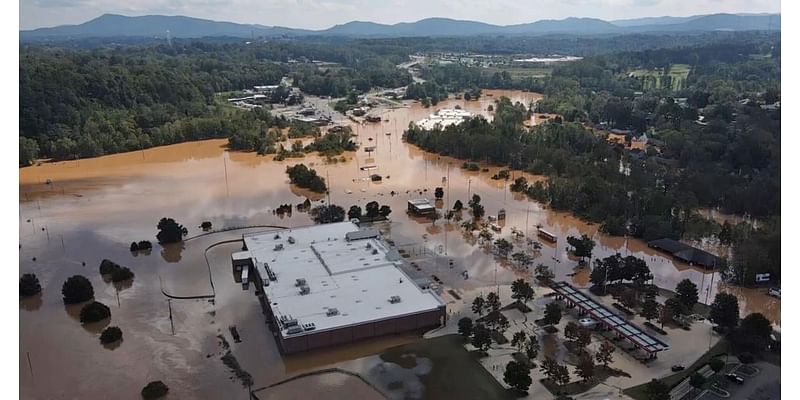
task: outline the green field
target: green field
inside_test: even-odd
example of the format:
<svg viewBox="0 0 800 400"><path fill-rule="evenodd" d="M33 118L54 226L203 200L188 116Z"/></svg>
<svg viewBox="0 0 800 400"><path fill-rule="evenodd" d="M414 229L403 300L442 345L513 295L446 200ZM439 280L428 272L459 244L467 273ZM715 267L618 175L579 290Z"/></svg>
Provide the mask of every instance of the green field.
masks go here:
<svg viewBox="0 0 800 400"><path fill-rule="evenodd" d="M670 89L674 91L682 89L689 74L691 67L687 64L672 64L667 75L670 79L665 79L664 68L644 69L637 69L629 72L629 76L637 78L642 82L642 91L662 89L669 81Z"/></svg>

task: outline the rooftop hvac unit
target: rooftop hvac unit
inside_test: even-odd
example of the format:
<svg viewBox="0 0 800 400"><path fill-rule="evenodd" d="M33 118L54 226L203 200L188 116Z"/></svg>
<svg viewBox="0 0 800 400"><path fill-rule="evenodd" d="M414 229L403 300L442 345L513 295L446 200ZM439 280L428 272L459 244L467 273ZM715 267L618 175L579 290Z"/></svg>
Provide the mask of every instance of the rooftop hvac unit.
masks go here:
<svg viewBox="0 0 800 400"><path fill-rule="evenodd" d="M372 252L373 256L374 255L378 254L378 250L377 249L373 249Z"/></svg>
<svg viewBox="0 0 800 400"><path fill-rule="evenodd" d="M295 244L295 239L293 237L289 236L288 238L288 242L291 244Z"/></svg>
<svg viewBox="0 0 800 400"><path fill-rule="evenodd" d="M369 241L366 245L367 250L368 249L372 248L371 242L370 244Z"/></svg>
<svg viewBox="0 0 800 400"><path fill-rule="evenodd" d="M295 286L302 286L307 285L307 282L305 278L298 278L297 277Z"/></svg>
<svg viewBox="0 0 800 400"><path fill-rule="evenodd" d="M274 251L278 251L283 250L284 247L283 244L276 244L273 250Z"/></svg>
<svg viewBox="0 0 800 400"><path fill-rule="evenodd" d="M310 293L310 287L306 285L302 285L301 287L300 285L300 293L301 295L305 295Z"/></svg>
<svg viewBox="0 0 800 400"><path fill-rule="evenodd" d="M307 323L302 325L303 329L306 331L314 330L315 328L315 324L313 323Z"/></svg>
<svg viewBox="0 0 800 400"><path fill-rule="evenodd" d="M288 319L283 322L284 326L285 327L289 327L298 325L298 323L297 319Z"/></svg>
<svg viewBox="0 0 800 400"><path fill-rule="evenodd" d="M328 308L326 312L326 316L331 317L329 316L334 316L339 314L339 312L337 308Z"/></svg>
<svg viewBox="0 0 800 400"><path fill-rule="evenodd" d="M274 240L276 240L280 239L280 235L276 233L274 236Z"/></svg>
<svg viewBox="0 0 800 400"><path fill-rule="evenodd" d="M293 326L287 329L287 334L295 334L300 333L304 331L303 327L299 326Z"/></svg>
<svg viewBox="0 0 800 400"><path fill-rule="evenodd" d="M400 303L401 301L401 300L400 296L398 296L394 295L396 296L392 296L389 298L389 302L392 304Z"/></svg>

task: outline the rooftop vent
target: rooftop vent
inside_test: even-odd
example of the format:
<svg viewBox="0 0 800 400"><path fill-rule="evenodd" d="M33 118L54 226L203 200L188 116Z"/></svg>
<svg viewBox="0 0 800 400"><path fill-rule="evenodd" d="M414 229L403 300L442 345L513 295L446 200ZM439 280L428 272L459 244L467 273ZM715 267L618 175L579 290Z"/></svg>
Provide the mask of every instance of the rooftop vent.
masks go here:
<svg viewBox="0 0 800 400"><path fill-rule="evenodd" d="M307 323L302 325L303 329L306 331L314 330L315 328L315 324L313 323Z"/></svg>
<svg viewBox="0 0 800 400"><path fill-rule="evenodd" d="M283 250L284 247L283 244L276 244L273 250L274 251L278 251Z"/></svg>
<svg viewBox="0 0 800 400"><path fill-rule="evenodd" d="M273 238L276 240L280 239L280 235L276 233Z"/></svg>
<svg viewBox="0 0 800 400"><path fill-rule="evenodd" d="M288 242L291 244L295 244L295 239L293 237L289 236L288 238Z"/></svg>
<svg viewBox="0 0 800 400"><path fill-rule="evenodd" d="M298 323L297 319L288 319L283 322L285 328L286 327L290 327L298 325Z"/></svg>
<svg viewBox="0 0 800 400"><path fill-rule="evenodd" d="M400 303L401 301L401 300L400 296L398 296L394 295L396 296L392 296L389 298L389 302L392 304Z"/></svg>
<svg viewBox="0 0 800 400"><path fill-rule="evenodd" d="M306 285L302 285L304 286L300 286L300 293L301 295L305 295L310 293L310 287Z"/></svg>
<svg viewBox="0 0 800 400"><path fill-rule="evenodd" d="M298 278L297 277L295 286L298 286L296 287L307 285L307 282L305 278Z"/></svg>
<svg viewBox="0 0 800 400"><path fill-rule="evenodd" d="M374 255L378 254L378 250L377 249L373 249L372 252L373 256Z"/></svg>
<svg viewBox="0 0 800 400"><path fill-rule="evenodd" d="M339 310L336 308L328 308L326 312L326 316L331 317L329 316L334 316L339 314Z"/></svg>

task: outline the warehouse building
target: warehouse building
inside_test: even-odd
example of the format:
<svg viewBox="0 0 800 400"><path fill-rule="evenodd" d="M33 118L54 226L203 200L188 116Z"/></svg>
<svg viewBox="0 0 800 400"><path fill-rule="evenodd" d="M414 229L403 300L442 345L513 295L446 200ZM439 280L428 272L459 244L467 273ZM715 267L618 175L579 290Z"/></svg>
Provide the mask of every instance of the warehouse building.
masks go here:
<svg viewBox="0 0 800 400"><path fill-rule="evenodd" d="M399 268L403 259L382 240L377 230L361 230L351 222L337 223L243 235L245 250L231 255L235 275L237 268L253 270L249 274L264 311L273 326L273 331L281 353L292 353L352 342L362 339L389 334L439 326L445 323L446 311L444 303L435 292L422 289Z"/></svg>

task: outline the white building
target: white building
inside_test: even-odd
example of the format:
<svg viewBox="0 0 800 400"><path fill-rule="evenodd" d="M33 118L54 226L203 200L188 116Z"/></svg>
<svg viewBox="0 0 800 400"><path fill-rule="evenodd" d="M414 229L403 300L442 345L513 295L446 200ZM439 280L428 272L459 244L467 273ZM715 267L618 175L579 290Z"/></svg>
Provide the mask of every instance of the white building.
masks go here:
<svg viewBox="0 0 800 400"><path fill-rule="evenodd" d="M235 270L245 262L252 271L253 283L265 312L273 324L280 350L289 353L350 342L364 338L436 326L444 323L446 313L443 301L433 291L420 289L400 268L402 258L381 239L377 230L361 230L351 222L338 223L242 235L247 250L231 255Z"/></svg>
<svg viewBox="0 0 800 400"><path fill-rule="evenodd" d="M427 118L420 120L416 124L422 128L428 130L434 129L434 127L438 125L442 128L452 125L457 125L464 121L464 119L472 117L474 115L468 111L457 109L441 109L432 114Z"/></svg>

